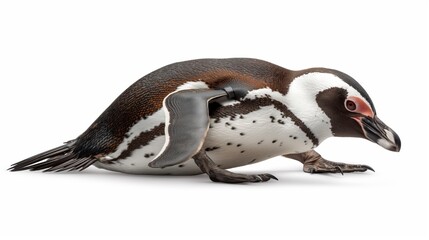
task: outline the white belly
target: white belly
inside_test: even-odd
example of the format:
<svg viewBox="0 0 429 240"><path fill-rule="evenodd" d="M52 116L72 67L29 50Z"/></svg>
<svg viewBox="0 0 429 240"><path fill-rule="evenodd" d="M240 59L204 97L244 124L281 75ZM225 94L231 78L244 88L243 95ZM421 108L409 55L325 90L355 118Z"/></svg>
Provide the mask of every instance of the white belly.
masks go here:
<svg viewBox="0 0 429 240"><path fill-rule="evenodd" d="M224 168L228 168L246 165L265 160L280 155L307 151L313 148L312 142L300 128L294 124L290 118L282 115L283 114L272 106L265 106L256 111L241 115L237 115L232 118L230 116L218 119L211 119L211 125L204 143L203 148L207 150L208 156L217 164ZM163 174L184 175L199 174L201 172L192 159L181 164L161 169L150 168L148 164L161 150L164 144L165 136L158 136L147 145L132 152L130 156L124 159L107 164L99 162L95 164L98 167L121 172L139 174ZM158 119L163 117L157 115L164 114L162 109L155 114ZM150 117L143 121L151 121Z"/></svg>

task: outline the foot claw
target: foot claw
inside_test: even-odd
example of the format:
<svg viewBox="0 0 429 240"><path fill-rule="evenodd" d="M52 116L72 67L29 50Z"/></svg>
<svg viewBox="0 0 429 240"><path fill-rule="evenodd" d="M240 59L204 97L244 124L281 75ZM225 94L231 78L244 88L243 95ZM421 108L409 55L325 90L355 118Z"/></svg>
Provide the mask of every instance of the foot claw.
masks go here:
<svg viewBox="0 0 429 240"><path fill-rule="evenodd" d="M263 174L266 176L270 178L271 179L277 180L278 182L278 178L271 174Z"/></svg>
<svg viewBox="0 0 429 240"><path fill-rule="evenodd" d="M341 167L337 166L335 166L335 169L339 170L337 171L339 172L343 175L344 175L343 170L342 171Z"/></svg>
<svg viewBox="0 0 429 240"><path fill-rule="evenodd" d="M367 165L363 165L362 167L366 168L368 170L375 172L375 170L371 167Z"/></svg>
<svg viewBox="0 0 429 240"><path fill-rule="evenodd" d="M263 179L260 175L256 175L256 181L254 182L262 182L263 180Z"/></svg>
<svg viewBox="0 0 429 240"><path fill-rule="evenodd" d="M279 180L276 176L272 175L271 174L271 178L277 181Z"/></svg>
<svg viewBox="0 0 429 240"><path fill-rule="evenodd" d="M257 174L259 175L255 175L260 181L257 182L265 182L270 180L271 179L279 180L273 175L271 174Z"/></svg>

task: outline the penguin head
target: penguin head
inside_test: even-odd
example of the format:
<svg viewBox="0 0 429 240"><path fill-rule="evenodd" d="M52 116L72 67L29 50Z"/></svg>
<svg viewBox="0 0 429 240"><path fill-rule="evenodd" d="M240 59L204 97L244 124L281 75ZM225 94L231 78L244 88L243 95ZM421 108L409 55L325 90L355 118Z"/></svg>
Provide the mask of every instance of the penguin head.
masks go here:
<svg viewBox="0 0 429 240"><path fill-rule="evenodd" d="M306 73L294 79L294 81L303 88L311 88L308 92L316 102L317 108L321 111L322 121L319 126L324 124L329 127L318 127L324 129L329 129L331 136L346 137L357 137L364 138L381 146L387 150L400 152L401 142L399 137L394 131L378 118L374 105L368 94L358 82L346 74L335 70L327 69L309 69ZM318 134L323 136L323 130ZM320 117L314 121L320 121Z"/></svg>

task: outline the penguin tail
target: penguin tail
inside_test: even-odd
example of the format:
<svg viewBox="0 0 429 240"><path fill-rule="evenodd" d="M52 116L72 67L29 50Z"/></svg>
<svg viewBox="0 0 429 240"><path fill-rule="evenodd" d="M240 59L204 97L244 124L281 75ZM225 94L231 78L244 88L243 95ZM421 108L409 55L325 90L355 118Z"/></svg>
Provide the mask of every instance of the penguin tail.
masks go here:
<svg viewBox="0 0 429 240"><path fill-rule="evenodd" d="M12 171L17 171L28 170L33 171L42 170L45 172L53 172L51 171L59 172L68 170L69 171L77 170L81 171L85 169L98 160L91 157L79 157L78 153L74 152L75 144L76 140L71 141L67 142L63 145L49 150L28 158L14 164L7 170Z"/></svg>

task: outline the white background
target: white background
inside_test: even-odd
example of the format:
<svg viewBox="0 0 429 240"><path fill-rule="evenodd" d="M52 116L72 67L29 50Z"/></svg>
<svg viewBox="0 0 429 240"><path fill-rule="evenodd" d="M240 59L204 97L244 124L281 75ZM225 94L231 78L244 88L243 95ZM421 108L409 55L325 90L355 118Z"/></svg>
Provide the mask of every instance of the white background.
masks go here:
<svg viewBox="0 0 429 240"><path fill-rule="evenodd" d="M0 1L0 102L1 106L0 217L0 235L2 239L33 239L41 237L75 236L99 238L127 236L142 239L150 235L179 237L187 235L211 237L245 237L270 239L273 234L286 239L291 236L344 239L387 236L414 236L410 239L422 239L428 236L428 157L425 151L428 145L428 23L428 4L423 1L314 1L297 1L293 3L282 1L216 1L135 1L68 1ZM366 88L376 105L379 117L400 134L403 144L401 153L389 152L376 145L362 139L329 139L317 149L330 160L367 164L375 169L376 173L312 175L301 172L302 165L295 161L279 157L234 171L250 173L270 172L280 180L257 184L230 185L213 183L204 175L189 177L139 176L121 174L90 168L81 173L47 174L36 172L11 173L6 171L10 164L58 145L81 134L121 92L136 80L155 69L176 61L209 57L215 58L238 57L251 57L263 59L291 69L300 69L317 66L334 68L350 74Z"/></svg>

